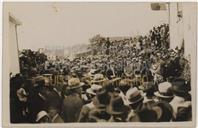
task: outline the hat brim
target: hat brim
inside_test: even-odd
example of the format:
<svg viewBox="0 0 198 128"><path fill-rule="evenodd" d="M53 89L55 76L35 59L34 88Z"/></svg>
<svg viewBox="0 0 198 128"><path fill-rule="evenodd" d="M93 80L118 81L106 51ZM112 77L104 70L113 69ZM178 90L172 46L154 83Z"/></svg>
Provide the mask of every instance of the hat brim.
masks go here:
<svg viewBox="0 0 198 128"><path fill-rule="evenodd" d="M100 83L105 81L105 79L101 80L94 80L90 82L92 83Z"/></svg>
<svg viewBox="0 0 198 128"><path fill-rule="evenodd" d="M81 87L85 85L82 81L78 86L68 87L68 89L76 89Z"/></svg>
<svg viewBox="0 0 198 128"><path fill-rule="evenodd" d="M107 112L108 113L112 115L119 115L124 113L125 112L129 111L131 109L127 106L125 105L124 104L120 110L122 111L114 111L112 107L113 106L108 106L106 110Z"/></svg>
<svg viewBox="0 0 198 128"><path fill-rule="evenodd" d="M162 95L157 91L158 92L154 92L154 95L158 97L165 98L173 98L173 96L166 96Z"/></svg>
<svg viewBox="0 0 198 128"><path fill-rule="evenodd" d="M132 102L128 100L129 105L130 104L134 104L142 100L143 98L144 100L144 97L142 93L142 97L137 100L133 102Z"/></svg>
<svg viewBox="0 0 198 128"><path fill-rule="evenodd" d="M141 85L138 87L138 89L143 90L145 90L145 87Z"/></svg>
<svg viewBox="0 0 198 128"><path fill-rule="evenodd" d="M86 93L94 95L96 95L96 92L95 94L91 88L88 88L86 91Z"/></svg>

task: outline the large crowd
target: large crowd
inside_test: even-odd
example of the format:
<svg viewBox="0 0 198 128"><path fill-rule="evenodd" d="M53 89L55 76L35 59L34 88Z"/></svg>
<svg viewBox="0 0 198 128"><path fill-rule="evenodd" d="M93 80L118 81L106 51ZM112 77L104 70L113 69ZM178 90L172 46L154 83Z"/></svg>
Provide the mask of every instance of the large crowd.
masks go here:
<svg viewBox="0 0 198 128"><path fill-rule="evenodd" d="M79 122L159 122L182 121L188 121L192 120L190 72L190 62L184 56L184 50L183 46L180 48L170 49L169 32L169 27L166 23L153 28L148 35L119 40L111 40L111 38L102 38L96 41L93 49L93 53L85 56L77 57L71 60L67 58L52 60L48 60L45 54L29 50L25 50L20 53L20 69L21 73L10 77L10 115L11 123L56 123Z"/></svg>

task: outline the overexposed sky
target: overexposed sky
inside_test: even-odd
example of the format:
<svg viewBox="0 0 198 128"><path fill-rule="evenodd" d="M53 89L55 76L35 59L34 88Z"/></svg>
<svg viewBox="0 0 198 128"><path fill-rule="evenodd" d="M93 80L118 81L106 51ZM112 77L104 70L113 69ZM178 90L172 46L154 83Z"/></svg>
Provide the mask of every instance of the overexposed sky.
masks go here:
<svg viewBox="0 0 198 128"><path fill-rule="evenodd" d="M22 25L18 27L18 33L19 47L20 49L27 48L36 49L44 47L47 45L51 46L56 45L62 45L67 46L84 43L89 43L89 38L90 38L97 34L101 34L103 36L131 36L137 34L148 33L153 26L168 22L168 11L155 11L151 10L150 3L34 3L28 2L30 3L6 3L4 7L10 10L11 15L12 14L22 22Z"/></svg>

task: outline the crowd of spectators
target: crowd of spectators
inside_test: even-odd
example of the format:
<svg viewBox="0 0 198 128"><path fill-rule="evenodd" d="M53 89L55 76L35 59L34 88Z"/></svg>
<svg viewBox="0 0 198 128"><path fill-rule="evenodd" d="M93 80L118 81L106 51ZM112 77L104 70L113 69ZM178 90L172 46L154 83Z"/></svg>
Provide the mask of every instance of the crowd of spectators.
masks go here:
<svg viewBox="0 0 198 128"><path fill-rule="evenodd" d="M93 54L85 56L77 57L72 60L67 58L63 59L57 59L56 61L48 60L44 54L27 50L21 53L20 60L21 73L10 78L10 113L12 123L56 123L79 122L159 122L182 121L190 121L192 117L191 105L190 62L184 56L184 47L172 49L169 48L169 27L166 23L153 28L148 35L119 40L111 40L111 38L100 38L94 45Z"/></svg>

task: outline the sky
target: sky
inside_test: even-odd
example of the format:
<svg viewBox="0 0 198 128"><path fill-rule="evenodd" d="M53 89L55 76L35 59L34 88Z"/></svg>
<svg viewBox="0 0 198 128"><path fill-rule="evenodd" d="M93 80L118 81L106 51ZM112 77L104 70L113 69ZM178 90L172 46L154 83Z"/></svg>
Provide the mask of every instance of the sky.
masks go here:
<svg viewBox="0 0 198 128"><path fill-rule="evenodd" d="M154 26L169 22L168 21L168 10L156 11L151 10L150 3L30 3L32 2L24 3L17 3L6 3L4 7L9 10L12 15L13 15L22 22L22 25L18 26L18 41L19 49L29 48L35 50L39 48L45 48L45 46L66 46L64 47L80 44L84 44L89 43L89 39L95 35L99 34L106 37L117 36L129 36L148 33L150 29Z"/></svg>

